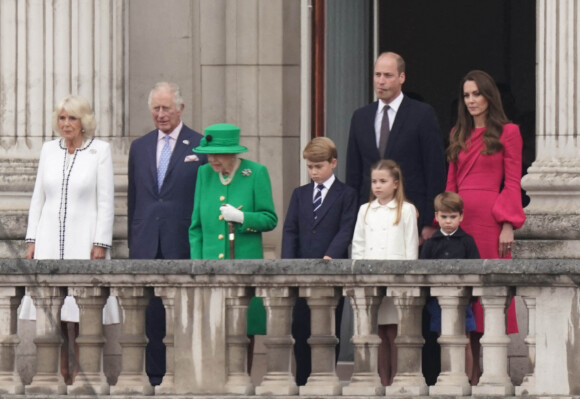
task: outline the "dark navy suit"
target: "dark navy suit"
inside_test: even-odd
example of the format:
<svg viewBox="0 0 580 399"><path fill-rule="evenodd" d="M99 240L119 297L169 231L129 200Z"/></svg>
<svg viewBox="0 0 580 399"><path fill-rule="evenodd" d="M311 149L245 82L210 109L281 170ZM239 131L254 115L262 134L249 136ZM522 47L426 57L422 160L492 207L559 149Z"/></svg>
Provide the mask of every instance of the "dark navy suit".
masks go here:
<svg viewBox="0 0 580 399"><path fill-rule="evenodd" d="M357 192L336 178L324 199L320 208L317 212L318 216L314 222L313 212L314 182L295 189L287 212L283 230L282 251L282 258L308 258L319 259L329 255L332 259L348 258L348 247L352 239L358 210L357 203ZM304 298L297 298L293 313L292 333L295 340L294 350L296 361L296 383L304 386L311 372L311 354L310 347L307 342L311 332L310 310ZM337 306L335 331L339 337L343 303L342 298Z"/></svg>
<svg viewBox="0 0 580 399"><path fill-rule="evenodd" d="M161 191L158 191L156 154L158 137L157 129L133 141L129 153L128 176L128 232L129 256L133 259L190 259L190 250L188 232L191 221L198 166L206 162L206 156L197 154L199 160L186 162L186 157L190 156L189 161L195 155L191 149L198 146L202 136L198 133L183 125L172 153ZM146 351L146 370L153 385L159 385L166 369L165 358L165 347L162 341L165 335L165 310L159 297L152 297L146 312L146 333L149 339Z"/></svg>
<svg viewBox="0 0 580 399"><path fill-rule="evenodd" d="M334 258L348 258L348 247L351 242L358 210L356 192L336 178L326 195L318 212L318 218L314 222L313 215L314 184L310 183L294 190L286 216L283 230L282 253L282 258L320 258L327 256Z"/></svg>
<svg viewBox="0 0 580 399"><path fill-rule="evenodd" d="M430 105L404 96L396 115L388 140L385 153L380 155L377 148L374 123L378 105L377 101L355 111L351 120L347 157L346 183L357 190L359 197L359 205L368 202L370 193L370 167L381 159L392 159L401 166L406 198L415 205L419 212L419 228L432 224L434 214L433 199L445 188L445 169L443 143L435 112Z"/></svg>
<svg viewBox="0 0 580 399"><path fill-rule="evenodd" d="M154 259L160 257L166 259L190 259L190 251L188 233L193 207L193 201L198 167L206 162L206 156L192 153L192 148L197 147L202 136L198 133L183 125L171 157L160 193L157 187L157 165L156 158L158 130L153 131L133 141L130 149L128 171L128 228L129 256L133 259ZM199 161L185 162L185 157L197 155Z"/></svg>

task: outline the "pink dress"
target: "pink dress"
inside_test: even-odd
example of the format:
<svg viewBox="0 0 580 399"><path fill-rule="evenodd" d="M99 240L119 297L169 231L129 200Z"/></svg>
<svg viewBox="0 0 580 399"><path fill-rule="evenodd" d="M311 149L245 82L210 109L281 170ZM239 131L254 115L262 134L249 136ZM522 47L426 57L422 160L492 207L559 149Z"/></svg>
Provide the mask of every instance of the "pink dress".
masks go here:
<svg viewBox="0 0 580 399"><path fill-rule="evenodd" d="M485 128L474 129L466 144L467 148L459 153L458 161L450 163L449 167L446 191L453 191L458 193L464 201L464 219L460 226L474 238L482 259L499 259L499 237L503 222L510 222L516 230L525 222L525 215L522 207L521 195L522 140L518 125L507 123L503 128L500 140L504 147L502 151L491 155L480 154L484 147L483 136ZM517 323L513 301L508 310L507 333L517 333ZM483 332L483 310L478 301L473 308L478 332Z"/></svg>

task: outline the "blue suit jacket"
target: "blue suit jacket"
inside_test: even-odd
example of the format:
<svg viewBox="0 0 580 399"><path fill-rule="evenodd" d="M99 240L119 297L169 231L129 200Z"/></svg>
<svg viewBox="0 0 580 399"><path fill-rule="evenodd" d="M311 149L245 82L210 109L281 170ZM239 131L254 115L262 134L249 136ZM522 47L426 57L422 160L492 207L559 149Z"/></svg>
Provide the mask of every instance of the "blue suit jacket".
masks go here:
<svg viewBox="0 0 580 399"><path fill-rule="evenodd" d="M318 212L318 218L314 222L313 213L313 196L314 184L312 183L296 188L293 192L290 204L287 212L283 230L282 249L282 258L321 258L326 255L332 258L348 258L348 247L352 239L358 210L356 191L336 179L330 188Z"/></svg>
<svg viewBox="0 0 580 399"><path fill-rule="evenodd" d="M434 213L433 199L445 188L445 167L443 143L435 112L430 105L405 96L398 110L387 144L385 154L380 154L377 148L374 124L378 102L372 103L355 111L351 121L347 154L347 172L346 183L357 190L359 197L359 205L368 202L370 193L370 168L381 159L392 159L400 165L403 175L403 182L407 199L415 205L419 212L419 228L432 224Z"/></svg>
<svg viewBox="0 0 580 399"><path fill-rule="evenodd" d="M191 220L198 167L206 162L206 156L192 153L192 149L198 146L202 135L183 125L170 159L164 182L159 193L157 187L157 177L156 154L158 130L155 130L132 142L129 154L128 175L128 239L131 259L154 259L159 252L166 259L190 259L188 232ZM197 155L200 161L184 162L187 155Z"/></svg>

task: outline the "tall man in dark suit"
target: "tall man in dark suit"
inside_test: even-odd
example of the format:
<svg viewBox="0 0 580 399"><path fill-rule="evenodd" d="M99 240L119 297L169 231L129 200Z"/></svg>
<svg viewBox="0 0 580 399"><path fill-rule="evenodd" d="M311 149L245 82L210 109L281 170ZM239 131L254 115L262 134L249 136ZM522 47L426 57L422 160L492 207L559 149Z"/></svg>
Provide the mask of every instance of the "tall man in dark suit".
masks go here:
<svg viewBox="0 0 580 399"><path fill-rule="evenodd" d="M402 86L405 81L405 63L401 56L390 51L380 55L375 63L374 74L374 89L378 100L355 111L351 121L347 158L347 170L346 183L357 190L359 194L359 205L368 201L370 192L370 170L372 165L381 159L392 159L400 165L403 174L406 198L415 205L419 212L419 220L420 242L429 238L436 231L432 226L434 212L433 203L434 197L444 190L445 178L444 152L441 134L434 110L430 105L412 99L402 93Z"/></svg>
<svg viewBox="0 0 580 399"><path fill-rule="evenodd" d="M202 135L187 127L181 120L184 106L179 87L174 83L160 82L151 90L148 102L156 129L133 141L130 149L128 173L129 180L128 191L128 234L130 259L190 259L190 251L188 235L193 207L193 201L198 167L206 162L206 156L193 154L192 149L199 145ZM166 139L169 146L169 160L163 177L160 176L159 167L162 161Z"/></svg>
<svg viewBox="0 0 580 399"><path fill-rule="evenodd" d="M156 129L133 141L129 153L128 176L128 232L129 254L131 259L190 259L190 250L188 232L191 220L198 167L207 161L204 155L195 155L191 150L199 145L202 136L185 125L181 120L184 106L179 87L175 83L159 82L150 92L148 102ZM160 299L153 297L147 310L146 331L150 341L146 353L146 368L152 384L159 385L165 372L165 350L162 340L165 335L165 312Z"/></svg>

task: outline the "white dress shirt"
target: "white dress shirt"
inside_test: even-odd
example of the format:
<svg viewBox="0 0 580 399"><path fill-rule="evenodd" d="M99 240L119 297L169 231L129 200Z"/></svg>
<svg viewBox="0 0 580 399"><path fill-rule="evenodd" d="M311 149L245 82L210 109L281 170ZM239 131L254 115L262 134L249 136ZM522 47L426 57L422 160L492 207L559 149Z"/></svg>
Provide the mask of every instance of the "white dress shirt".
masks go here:
<svg viewBox="0 0 580 399"><path fill-rule="evenodd" d="M156 164L158 169L159 163L162 150L165 144L164 138L167 134L158 129L158 137L156 153ZM180 121L179 125L169 134L170 138L169 143L170 143L171 153L175 147L178 137L183 125L183 121Z"/></svg>
<svg viewBox="0 0 580 399"><path fill-rule="evenodd" d="M323 203L328 191L336 179L333 173L330 178L323 182L322 184L324 188L321 192L321 203ZM313 181L314 186L313 195L313 202L316 195L318 183L314 182Z"/></svg>
<svg viewBox="0 0 580 399"><path fill-rule="evenodd" d="M397 112L400 106L404 96L402 92L390 103L388 105L379 99L377 111L375 118L375 129L376 141L377 149L379 146L380 134L383 117L383 111L387 105L391 108L388 109L389 122L389 126L390 130L391 130L395 120Z"/></svg>

